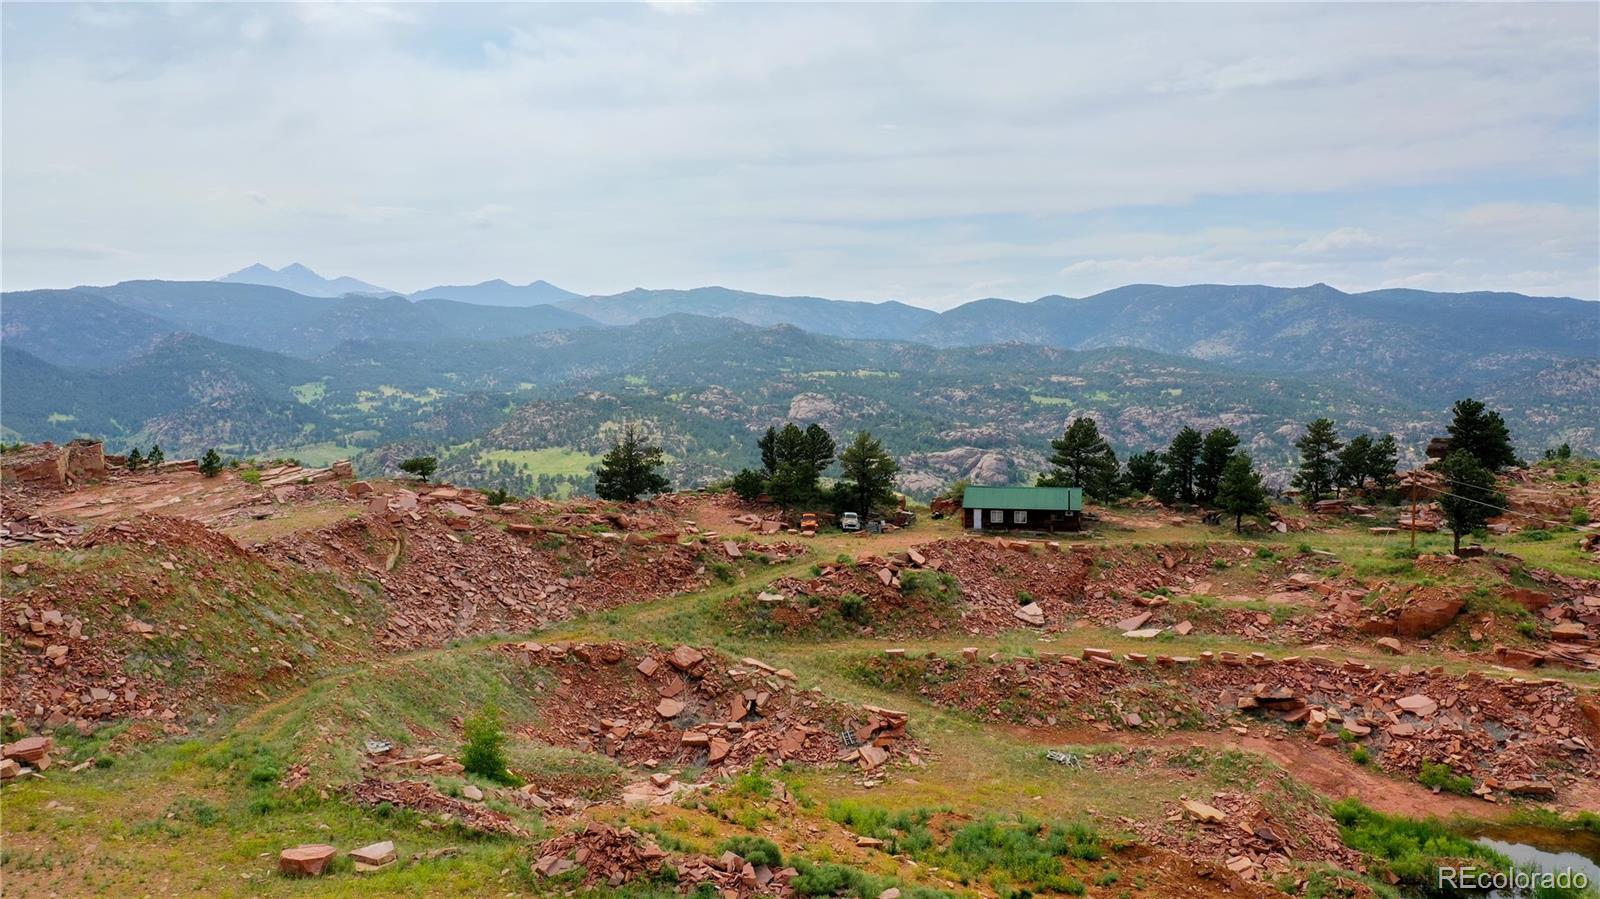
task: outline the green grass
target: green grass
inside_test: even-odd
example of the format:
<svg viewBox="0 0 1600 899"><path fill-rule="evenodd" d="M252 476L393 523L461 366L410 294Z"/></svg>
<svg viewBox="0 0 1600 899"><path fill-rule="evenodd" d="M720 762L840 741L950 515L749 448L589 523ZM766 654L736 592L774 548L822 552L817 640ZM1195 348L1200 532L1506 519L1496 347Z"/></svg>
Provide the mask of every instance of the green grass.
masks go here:
<svg viewBox="0 0 1600 899"><path fill-rule="evenodd" d="M299 461L301 465L309 467L326 467L337 461L351 459L363 451L362 447L331 441L314 443L276 449L260 454L260 458L293 458Z"/></svg>
<svg viewBox="0 0 1600 899"><path fill-rule="evenodd" d="M1457 834L1440 821L1433 819L1422 820L1388 815L1374 811L1355 799L1343 799L1332 804L1330 810L1340 829L1341 838L1347 845L1364 853L1383 869L1393 873L1403 883L1416 889L1426 889L1436 882L1435 872L1444 863L1460 860L1474 860L1498 867L1509 866L1509 860L1484 846Z"/></svg>
<svg viewBox="0 0 1600 899"><path fill-rule="evenodd" d="M534 474L581 476L588 474L591 466L599 464L600 456L562 448L547 448L535 450L483 450L475 457L480 465L491 465L502 462L510 463L522 473Z"/></svg>

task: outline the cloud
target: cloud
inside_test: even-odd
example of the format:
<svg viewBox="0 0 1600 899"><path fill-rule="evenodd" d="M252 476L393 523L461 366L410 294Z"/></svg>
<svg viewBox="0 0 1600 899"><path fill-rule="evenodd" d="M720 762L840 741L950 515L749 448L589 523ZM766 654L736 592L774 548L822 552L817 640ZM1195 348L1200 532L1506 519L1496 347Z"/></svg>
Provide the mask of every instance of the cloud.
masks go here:
<svg viewBox="0 0 1600 899"><path fill-rule="evenodd" d="M127 245L137 261L80 262L5 251L8 281L31 286L229 271L240 257L284 258L402 288L501 276L520 283L540 277L584 292L719 283L751 289L949 305L982 290L1021 297L1090 292L1130 280L1323 280L1349 290L1425 275L1438 285L1524 289L1516 278L1532 272L1551 290L1595 297L1600 39L1591 9L1560 5L1498 6L1169 6L1153 25L1146 9L1109 6L807 5L614 5L369 4L117 6L118 28L88 25L66 7L7 5L7 54L0 61L0 171L7 231L38 245Z"/></svg>
<svg viewBox="0 0 1600 899"><path fill-rule="evenodd" d="M1382 242L1373 234L1363 229L1346 227L1306 240L1296 247L1297 252L1316 255L1325 254L1337 254L1374 249L1382 246Z"/></svg>

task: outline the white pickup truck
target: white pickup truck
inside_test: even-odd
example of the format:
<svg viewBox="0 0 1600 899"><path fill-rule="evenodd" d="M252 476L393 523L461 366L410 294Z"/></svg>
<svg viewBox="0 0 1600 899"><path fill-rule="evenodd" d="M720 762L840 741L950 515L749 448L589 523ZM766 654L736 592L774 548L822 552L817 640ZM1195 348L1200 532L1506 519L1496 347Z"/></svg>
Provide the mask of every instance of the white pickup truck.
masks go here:
<svg viewBox="0 0 1600 899"><path fill-rule="evenodd" d="M861 525L858 513L854 512L843 512L840 518L840 528L845 531L860 531Z"/></svg>

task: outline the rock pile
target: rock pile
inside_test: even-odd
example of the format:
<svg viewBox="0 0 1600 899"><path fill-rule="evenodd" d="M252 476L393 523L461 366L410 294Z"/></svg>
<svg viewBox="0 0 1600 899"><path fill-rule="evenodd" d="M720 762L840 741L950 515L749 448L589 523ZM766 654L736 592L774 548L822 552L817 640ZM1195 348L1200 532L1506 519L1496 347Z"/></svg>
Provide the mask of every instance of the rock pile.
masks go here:
<svg viewBox="0 0 1600 899"><path fill-rule="evenodd" d="M792 868L776 870L751 864L730 851L715 859L705 855L668 853L657 846L654 841L628 827L618 829L595 821L580 830L569 831L541 843L532 869L543 877L556 877L575 870L583 871L581 881L585 886L615 888L631 882L654 877L669 863L676 872L675 881L680 889L692 892L701 884L709 884L726 899L740 899L758 894L781 897L790 895L788 881L799 873Z"/></svg>
<svg viewBox="0 0 1600 899"><path fill-rule="evenodd" d="M606 754L624 763L652 767L668 764L705 764L725 771L745 767L757 757L811 763L848 762L867 770L880 768L906 740L906 714L879 708L854 709L826 699L816 691L797 691L791 673L747 657L734 664L710 652L683 645L667 651L648 646L639 651L625 644L554 644L524 643L503 647L521 654L527 663L552 668L561 682L534 733L553 743Z"/></svg>
<svg viewBox="0 0 1600 899"><path fill-rule="evenodd" d="M1268 880L1289 869L1292 862L1319 861L1355 870L1362 862L1359 854L1342 843L1335 823L1322 812L1282 807L1270 811L1257 796L1236 792L1217 792L1203 801L1188 799L1170 804L1163 822L1137 822L1132 829L1146 842L1190 856L1216 859L1245 880ZM1277 815L1290 815L1289 820L1282 820Z"/></svg>
<svg viewBox="0 0 1600 899"><path fill-rule="evenodd" d="M384 804L414 810L440 824L454 823L473 830L527 839L529 833L505 814L480 804L453 798L440 793L430 784L418 781L392 781L368 778L346 787L344 791L348 799L358 805L370 808Z"/></svg>
<svg viewBox="0 0 1600 899"><path fill-rule="evenodd" d="M1074 719L1108 730L1228 726L1247 716L1268 716L1296 728L1308 738L1335 748L1349 738L1366 745L1376 764L1389 771L1415 777L1424 762L1444 765L1469 776L1488 793L1518 782L1550 783L1552 789L1600 774L1600 709L1594 697L1561 682L1490 678L1479 674L1453 675L1442 670L1378 669L1360 663L1296 658L1276 661L1261 654L1205 653L1193 658L1129 654L1122 660L1103 650L1086 650L1083 660L1047 654L1039 658L980 663L943 659L875 659L871 665L923 665L921 693L937 703L1038 726Z"/></svg>

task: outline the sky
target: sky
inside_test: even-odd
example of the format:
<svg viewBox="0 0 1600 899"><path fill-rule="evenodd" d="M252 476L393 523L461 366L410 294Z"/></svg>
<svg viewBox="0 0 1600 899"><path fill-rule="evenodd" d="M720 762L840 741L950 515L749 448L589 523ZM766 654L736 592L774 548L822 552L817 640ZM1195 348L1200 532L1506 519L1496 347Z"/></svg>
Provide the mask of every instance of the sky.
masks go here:
<svg viewBox="0 0 1600 899"><path fill-rule="evenodd" d="M1600 297L1600 6L1592 3L1403 5L589 4L125 4L4 4L0 13L0 282L7 290L105 283L136 278L209 279L253 263L303 263L327 276L350 275L397 291L486 280L547 281L584 294L715 284L768 293L901 301L941 310L978 297L1082 296L1128 283L1328 283L1348 291L1395 287Z"/></svg>

